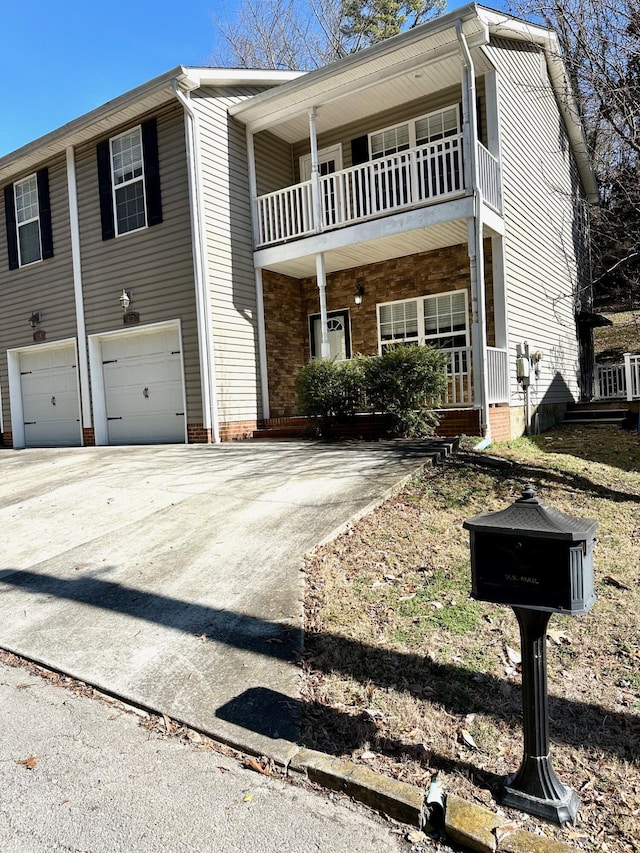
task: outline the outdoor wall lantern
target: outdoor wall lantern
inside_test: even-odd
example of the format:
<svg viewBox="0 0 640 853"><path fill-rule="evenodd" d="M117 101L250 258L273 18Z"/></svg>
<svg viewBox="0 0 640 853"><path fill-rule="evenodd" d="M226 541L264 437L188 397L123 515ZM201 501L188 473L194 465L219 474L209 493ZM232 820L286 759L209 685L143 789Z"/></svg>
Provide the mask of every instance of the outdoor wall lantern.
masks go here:
<svg viewBox="0 0 640 853"><path fill-rule="evenodd" d="M511 606L518 620L521 641L524 744L523 760L518 772L508 776L498 797L504 804L560 824L575 820L579 804L578 795L557 779L550 760L546 652L547 625L553 612L574 615L587 613L595 601L593 586L593 551L597 521L575 518L548 507L538 498L532 484L526 484L521 497L506 509L477 516L464 522L463 527L470 531L472 595L475 599Z"/></svg>
<svg viewBox="0 0 640 853"><path fill-rule="evenodd" d="M363 298L365 294L365 289L363 285L358 285L355 291L354 297L355 303L358 307L362 304Z"/></svg>
<svg viewBox="0 0 640 853"><path fill-rule="evenodd" d="M40 324L42 320L42 316L40 312L33 312L30 317L28 321L30 326L33 330Z"/></svg>
<svg viewBox="0 0 640 853"><path fill-rule="evenodd" d="M131 302L131 297L132 295L130 291L123 289L120 298L119 296L119 301L123 311L126 313L128 309Z"/></svg>

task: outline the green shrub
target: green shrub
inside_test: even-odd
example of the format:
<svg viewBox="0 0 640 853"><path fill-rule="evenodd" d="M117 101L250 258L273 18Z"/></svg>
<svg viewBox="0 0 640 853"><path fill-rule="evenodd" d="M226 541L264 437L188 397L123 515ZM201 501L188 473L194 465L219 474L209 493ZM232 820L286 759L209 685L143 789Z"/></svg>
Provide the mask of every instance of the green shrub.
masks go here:
<svg viewBox="0 0 640 853"><path fill-rule="evenodd" d="M419 437L433 434L438 420L433 408L437 403L446 386L446 356L431 347L410 345L389 347L381 357L362 359L365 391L369 409L387 414L390 418L392 435L404 437Z"/></svg>
<svg viewBox="0 0 640 853"><path fill-rule="evenodd" d="M316 421L320 435L329 438L333 432L336 422L343 421L354 416L357 411L362 409L362 359L337 361L326 359L312 359L297 373L295 385L299 409L302 414Z"/></svg>

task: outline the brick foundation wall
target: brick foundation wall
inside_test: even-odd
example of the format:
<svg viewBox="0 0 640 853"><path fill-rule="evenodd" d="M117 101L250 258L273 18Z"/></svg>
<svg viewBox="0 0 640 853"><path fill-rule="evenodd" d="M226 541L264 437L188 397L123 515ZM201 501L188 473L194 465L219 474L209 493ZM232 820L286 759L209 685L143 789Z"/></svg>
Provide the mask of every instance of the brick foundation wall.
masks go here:
<svg viewBox="0 0 640 853"><path fill-rule="evenodd" d="M2 446L10 448L14 447L13 446L13 440L11 431L5 431L2 435Z"/></svg>
<svg viewBox="0 0 640 853"><path fill-rule="evenodd" d="M85 446L95 446L95 433L94 428L82 428L83 444Z"/></svg>
<svg viewBox="0 0 640 853"><path fill-rule="evenodd" d="M255 419L245 421L222 423L219 425L219 429L221 441L243 440L253 437L253 433L257 428L257 422Z"/></svg>
<svg viewBox="0 0 640 853"><path fill-rule="evenodd" d="M489 416L491 428L491 437L492 441L503 441L511 439L511 424L510 409L509 405L489 406Z"/></svg>
<svg viewBox="0 0 640 853"><path fill-rule="evenodd" d="M208 444L212 443L212 433L211 429L205 429L201 423L193 423L187 425L187 439L188 443L199 443Z"/></svg>
<svg viewBox="0 0 640 853"><path fill-rule="evenodd" d="M452 437L463 434L473 436L480 436L480 409L442 409L437 412L440 418L440 422L436 431L436 435L443 437Z"/></svg>
<svg viewBox="0 0 640 853"><path fill-rule="evenodd" d="M327 276L326 298L328 312L348 308L350 316L352 354L375 355L378 351L376 304L418 296L431 295L462 289L470 290L470 275L467 248L464 244L336 272ZM263 277L268 376L271 417L297 415L294 383L296 371L310 359L309 330L309 315L320 313L316 278L295 279L264 270ZM487 306L492 304L492 273L490 243L485 246L485 275L487 283ZM354 292L361 284L366 291L361 306L354 305ZM494 345L494 327L491 321L488 331L488 344ZM471 325L471 300L469 296L469 321Z"/></svg>

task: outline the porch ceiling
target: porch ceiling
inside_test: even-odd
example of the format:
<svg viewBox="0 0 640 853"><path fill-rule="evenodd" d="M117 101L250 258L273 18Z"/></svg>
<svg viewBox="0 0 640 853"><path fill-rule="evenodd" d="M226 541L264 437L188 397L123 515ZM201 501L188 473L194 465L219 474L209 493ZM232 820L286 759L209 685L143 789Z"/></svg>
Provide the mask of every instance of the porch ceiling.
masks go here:
<svg viewBox="0 0 640 853"><path fill-rule="evenodd" d="M232 107L230 111L255 132L266 129L290 143L309 138L308 109L317 107L317 128L320 133L406 102L414 101L431 93L460 84L462 60L455 25L457 15L447 15L373 47L303 76L299 80L284 84L266 98L260 94L244 104ZM488 34L485 25L476 15L476 7L466 7L462 12L470 15L463 23L464 33L470 45L479 47L487 42ZM482 50L474 50L475 71L480 75L493 68Z"/></svg>
<svg viewBox="0 0 640 853"><path fill-rule="evenodd" d="M327 273L366 265L408 255L431 251L453 245L467 244L467 219L461 219L447 222L441 225L427 227L334 249L324 251L325 267ZM268 261L258 263L263 268L295 278L312 277L316 275L316 256L314 252L306 255L288 259ZM255 253L266 258L268 253Z"/></svg>

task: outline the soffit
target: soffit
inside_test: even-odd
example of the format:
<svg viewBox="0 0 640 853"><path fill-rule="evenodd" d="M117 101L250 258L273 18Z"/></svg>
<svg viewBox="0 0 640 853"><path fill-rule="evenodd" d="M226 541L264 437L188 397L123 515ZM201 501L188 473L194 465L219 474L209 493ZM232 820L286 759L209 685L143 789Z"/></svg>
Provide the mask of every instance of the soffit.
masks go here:
<svg viewBox="0 0 640 853"><path fill-rule="evenodd" d="M326 273L363 266L390 259L434 250L452 245L467 244L467 219L461 219L434 226L426 227L395 235L364 242L324 253ZM316 256L314 254L281 262L266 264L263 268L296 278L314 277L316 273Z"/></svg>

